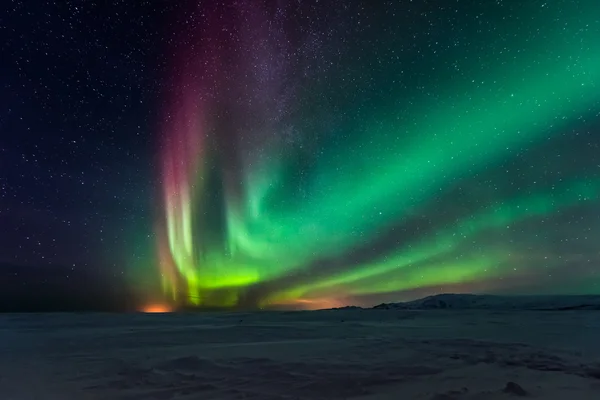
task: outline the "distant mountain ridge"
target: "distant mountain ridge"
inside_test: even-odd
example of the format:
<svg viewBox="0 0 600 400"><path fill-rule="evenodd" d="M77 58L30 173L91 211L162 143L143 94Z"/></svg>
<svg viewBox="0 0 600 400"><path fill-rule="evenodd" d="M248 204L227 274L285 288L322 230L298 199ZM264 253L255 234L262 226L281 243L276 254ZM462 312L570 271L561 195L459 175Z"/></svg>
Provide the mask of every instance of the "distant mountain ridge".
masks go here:
<svg viewBox="0 0 600 400"><path fill-rule="evenodd" d="M419 310L448 309L467 310L471 309L490 310L579 310L600 310L600 295L532 295L510 296L466 294L439 294L412 301L396 303L383 303L372 308L377 309Z"/></svg>

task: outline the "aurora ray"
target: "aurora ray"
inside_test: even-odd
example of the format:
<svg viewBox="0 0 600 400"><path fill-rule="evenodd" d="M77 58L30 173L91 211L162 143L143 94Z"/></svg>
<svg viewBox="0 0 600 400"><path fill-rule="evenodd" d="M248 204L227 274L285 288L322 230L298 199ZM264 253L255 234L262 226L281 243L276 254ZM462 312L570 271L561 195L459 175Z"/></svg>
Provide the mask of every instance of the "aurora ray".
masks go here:
<svg viewBox="0 0 600 400"><path fill-rule="evenodd" d="M515 260L515 254L545 250L551 241L529 241L529 249L506 237L507 228L521 226L517 236L538 235L526 226L598 204L598 163L590 157L577 168L548 168L533 156L548 143L564 143L569 132L587 129L600 110L600 26L597 1L585 0L576 8L563 4L521 7L499 4L461 9L461 32L421 39L411 47L398 44L398 56L378 60L379 67L357 53L361 48L359 28L346 24L337 29L288 24L304 10L298 6L279 6L275 11L248 1L220 7L200 7L189 12L201 21L202 29L192 27L183 31L173 64L174 79L164 115L162 157L163 212L157 226L163 290L176 302L207 306L269 305L381 294L393 295L434 285L475 283L502 277L517 267L547 275L535 261ZM381 38L373 52L388 53L403 29L399 25L396 32L373 29ZM451 205L459 183L466 187L465 209ZM495 191L508 180L498 172L525 178L502 193ZM517 160L528 153L532 158L529 174L519 171ZM430 21L441 22L449 11L441 9L427 14ZM375 8L363 11L385 21L389 11ZM491 194L482 199L466 200L480 189ZM363 83L346 84L358 70ZM414 5L397 5L399 11L410 14ZM427 51L428 63L413 61ZM598 231L600 224L585 228Z"/></svg>

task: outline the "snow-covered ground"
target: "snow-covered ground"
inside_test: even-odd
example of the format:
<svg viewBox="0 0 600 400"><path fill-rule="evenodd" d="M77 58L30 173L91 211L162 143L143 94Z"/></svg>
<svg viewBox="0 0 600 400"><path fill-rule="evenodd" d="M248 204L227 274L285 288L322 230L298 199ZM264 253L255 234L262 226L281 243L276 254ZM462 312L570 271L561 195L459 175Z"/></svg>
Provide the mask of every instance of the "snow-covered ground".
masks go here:
<svg viewBox="0 0 600 400"><path fill-rule="evenodd" d="M0 400L169 399L405 399L507 399L522 396L530 398L580 400L600 398L600 313L593 311L507 311L473 310L431 311L354 309L306 312L162 314L113 315L109 314L25 314L0 316Z"/></svg>

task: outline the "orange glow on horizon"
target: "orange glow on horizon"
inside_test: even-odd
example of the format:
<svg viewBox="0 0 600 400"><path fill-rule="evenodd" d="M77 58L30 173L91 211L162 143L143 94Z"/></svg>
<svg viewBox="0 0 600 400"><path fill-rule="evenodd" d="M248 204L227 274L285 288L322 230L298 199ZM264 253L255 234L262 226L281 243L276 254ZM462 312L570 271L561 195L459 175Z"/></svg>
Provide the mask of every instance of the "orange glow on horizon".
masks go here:
<svg viewBox="0 0 600 400"><path fill-rule="evenodd" d="M140 311L144 313L168 313L173 312L173 307L167 304L149 304L145 306L140 310Z"/></svg>

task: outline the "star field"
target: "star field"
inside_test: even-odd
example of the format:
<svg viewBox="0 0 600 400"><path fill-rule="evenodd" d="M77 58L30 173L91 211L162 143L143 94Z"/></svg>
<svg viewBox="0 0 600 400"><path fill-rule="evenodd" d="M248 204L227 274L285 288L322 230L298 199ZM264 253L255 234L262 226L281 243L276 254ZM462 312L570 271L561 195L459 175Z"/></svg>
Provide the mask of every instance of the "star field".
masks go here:
<svg viewBox="0 0 600 400"><path fill-rule="evenodd" d="M95 2L47 2L33 10L16 0L4 6L0 22L3 62L0 126L0 222L9 234L0 246L2 259L15 271L27 271L27 266L47 265L63 275L66 266L125 285L123 290L154 301L202 307L290 307L311 308L401 300L442 292L531 293L597 293L599 288L600 188L600 6L594 0L543 2L408 1L404 2L267 1L116 2L111 7Z"/></svg>

